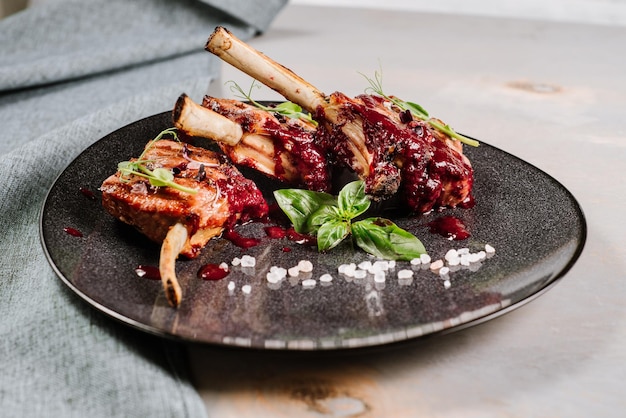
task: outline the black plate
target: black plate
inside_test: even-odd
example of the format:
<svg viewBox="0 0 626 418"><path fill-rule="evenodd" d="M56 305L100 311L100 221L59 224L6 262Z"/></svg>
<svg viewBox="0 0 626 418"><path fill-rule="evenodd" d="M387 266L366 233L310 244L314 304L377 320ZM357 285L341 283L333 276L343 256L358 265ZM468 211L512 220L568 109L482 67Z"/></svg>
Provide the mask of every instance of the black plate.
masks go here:
<svg viewBox="0 0 626 418"><path fill-rule="evenodd" d="M177 262L178 276L184 291L182 306L175 310L166 304L160 282L137 277L135 270L138 265L158 265L159 248L129 227L112 218L101 207L98 189L103 180L115 171L118 162L139 155L145 143L171 124L170 113L166 112L136 122L107 135L80 154L55 181L44 203L41 218L41 237L44 249L53 268L66 285L95 308L131 326L158 335L219 345L292 350L322 350L374 346L462 328L496 317L540 295L566 273L580 255L586 238L586 225L581 209L571 194L550 176L516 157L484 143L478 148L464 147L475 169L475 208L454 209L419 217L394 219L400 226L413 232L422 240L433 259L442 258L448 249L466 247L478 252L488 243L496 249L496 254L480 263L450 273L450 286L430 270L415 266L413 281L398 280L397 271L412 268L409 263L399 263L382 284L374 282L371 277L361 280L348 280L336 272L339 264L369 259L366 254L345 248L323 255L285 239L263 239L260 245L244 250L223 239L213 239L198 259ZM302 276L272 286L265 278L270 266L292 267L301 259L311 260L315 267L311 278L317 279L324 273L331 273L334 279L329 285L318 282L314 288L302 287ZM205 281L197 277L198 270L207 263L229 262L244 254L254 255L257 261L255 269L232 268L229 276L219 281ZM452 241L430 232L426 224L439 216L457 216L471 232L471 237L463 241ZM264 236L263 224L253 223L238 229L243 236ZM272 183L256 176L259 186L267 195L271 195ZM82 232L82 238L69 234L66 227ZM243 285L251 285L249 295L242 291ZM235 283L235 291L228 291L229 282ZM84 190L94 192L93 199Z"/></svg>

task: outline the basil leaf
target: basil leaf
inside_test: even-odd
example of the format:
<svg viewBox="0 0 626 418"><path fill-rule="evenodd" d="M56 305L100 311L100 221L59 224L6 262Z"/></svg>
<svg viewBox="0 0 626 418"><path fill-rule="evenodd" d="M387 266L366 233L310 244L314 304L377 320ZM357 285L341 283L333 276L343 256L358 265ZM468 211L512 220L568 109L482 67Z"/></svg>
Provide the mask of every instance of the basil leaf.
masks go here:
<svg viewBox="0 0 626 418"><path fill-rule="evenodd" d="M330 220L321 225L317 233L318 250L321 252L327 251L337 246L346 237L347 237L350 231L350 226L348 221L338 220Z"/></svg>
<svg viewBox="0 0 626 418"><path fill-rule="evenodd" d="M365 192L365 183L360 180L349 183L343 187L338 196L338 204L341 214L347 219L351 219L356 217L365 212L369 207L371 203Z"/></svg>
<svg viewBox="0 0 626 418"><path fill-rule="evenodd" d="M419 239L410 233L397 226L396 224L389 220L380 218L367 218L367 219L353 223L351 230L356 243L360 248L373 255L386 259L411 261L410 260L417 257L426 252L425 248Z"/></svg>
<svg viewBox="0 0 626 418"><path fill-rule="evenodd" d="M307 221L310 216L322 206L327 205L336 205L336 199L331 195L327 193L296 189L283 189L274 191L274 196L277 203L293 224L295 230L299 233L309 233Z"/></svg>
<svg viewBox="0 0 626 418"><path fill-rule="evenodd" d="M324 224L328 222L338 220L336 221L342 220L337 206L333 204L334 205L324 205L319 207L307 220L307 225L306 229L311 233L316 233L320 227Z"/></svg>

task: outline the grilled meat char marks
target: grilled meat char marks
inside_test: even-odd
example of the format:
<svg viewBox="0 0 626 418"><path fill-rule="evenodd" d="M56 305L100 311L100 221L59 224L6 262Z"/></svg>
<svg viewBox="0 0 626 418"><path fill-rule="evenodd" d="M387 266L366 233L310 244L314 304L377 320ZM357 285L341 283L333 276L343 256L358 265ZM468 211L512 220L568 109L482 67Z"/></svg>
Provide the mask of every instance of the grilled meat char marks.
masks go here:
<svg viewBox="0 0 626 418"><path fill-rule="evenodd" d="M151 169L160 167L172 170L175 175L174 181L179 184L196 190L195 195L169 187L152 187L148 180L140 176L132 175L122 180L118 172L105 180L101 186L103 207L111 214L122 221L135 227L153 241L162 242L172 226L180 222L187 230L188 238L181 253L188 258L194 258L211 238L220 234L224 228L232 227L236 222L262 217L267 214L267 205L261 193L253 182L247 179L233 166L216 153L182 143L168 140L161 140L148 144L149 148L143 158L149 161L146 166Z"/></svg>
<svg viewBox="0 0 626 418"><path fill-rule="evenodd" d="M202 105L211 110L226 117L241 126L244 133L242 141L234 146L225 143L219 142L220 146L233 162L254 168L258 164L260 159L266 159L262 165L269 165L273 167L272 176L294 186L317 191L328 191L331 185L330 178L330 170L324 150L320 147L316 140L316 127L310 123L299 119L290 118L260 109L250 105L235 100L214 98L205 95ZM259 140L258 136L262 136L265 140Z"/></svg>

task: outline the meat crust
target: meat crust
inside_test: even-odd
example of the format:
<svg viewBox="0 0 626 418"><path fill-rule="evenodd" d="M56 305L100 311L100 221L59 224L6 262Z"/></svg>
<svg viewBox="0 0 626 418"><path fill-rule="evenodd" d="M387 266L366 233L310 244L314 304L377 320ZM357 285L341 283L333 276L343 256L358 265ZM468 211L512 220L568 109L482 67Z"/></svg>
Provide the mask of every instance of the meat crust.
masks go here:
<svg viewBox="0 0 626 418"><path fill-rule="evenodd" d="M173 225L180 223L187 229L188 238L180 254L190 258L195 257L211 238L220 234L224 228L232 227L236 222L263 217L267 214L268 207L261 193L253 182L245 178L236 168L214 152L171 140L160 140L149 144L143 158L148 161L146 165L151 169L160 167L171 170L175 175L174 180L177 184L194 189L196 193L192 194L170 187L152 187L146 178L134 174L122 179L119 172L108 177L101 186L103 207L112 215L123 222L133 226L153 241L161 243Z"/></svg>

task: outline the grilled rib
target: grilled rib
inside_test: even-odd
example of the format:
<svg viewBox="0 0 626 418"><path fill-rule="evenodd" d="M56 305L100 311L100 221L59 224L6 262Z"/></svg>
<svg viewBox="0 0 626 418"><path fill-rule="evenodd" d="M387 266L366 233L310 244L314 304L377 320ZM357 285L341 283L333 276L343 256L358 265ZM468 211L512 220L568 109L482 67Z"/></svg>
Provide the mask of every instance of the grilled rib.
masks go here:
<svg viewBox="0 0 626 418"><path fill-rule="evenodd" d="M273 113L235 100L223 99L205 96L202 105L193 102L187 95L183 94L178 99L173 112L173 122L178 129L188 135L204 137L216 141L233 163L253 168L263 173L296 187L304 187L311 190L326 191L330 188L330 171L324 151L315 140L316 130L315 126L302 120L282 117ZM224 132L238 132L237 135L224 135Z"/></svg>
<svg viewBox="0 0 626 418"><path fill-rule="evenodd" d="M267 214L268 207L261 193L253 182L247 179L233 166L216 153L179 142L165 139L149 143L143 157L149 169L164 168L172 171L175 175L174 180L179 185L194 189L196 193L190 193L171 187L155 187L145 178L138 175L132 175L122 178L119 172L108 177L101 186L103 206L108 212L121 221L133 226L153 241L163 243L160 266L160 270L168 302L173 306L178 306L181 297L173 266L174 261L179 253L188 258L196 257L209 240L239 222L262 217Z"/></svg>
<svg viewBox="0 0 626 418"><path fill-rule="evenodd" d="M470 163L462 154L460 145L444 135L432 130L427 123L413 119L408 112L404 112L389 101L377 96L363 95L351 98L339 92L327 96L287 68L272 60L235 37L225 28L217 27L206 43L206 49L310 112L320 124L317 137L330 159L329 164L337 164L349 167L366 181L366 190L374 199L385 200L399 193L413 212L426 212L437 206L457 206L470 198L473 181L473 173Z"/></svg>

